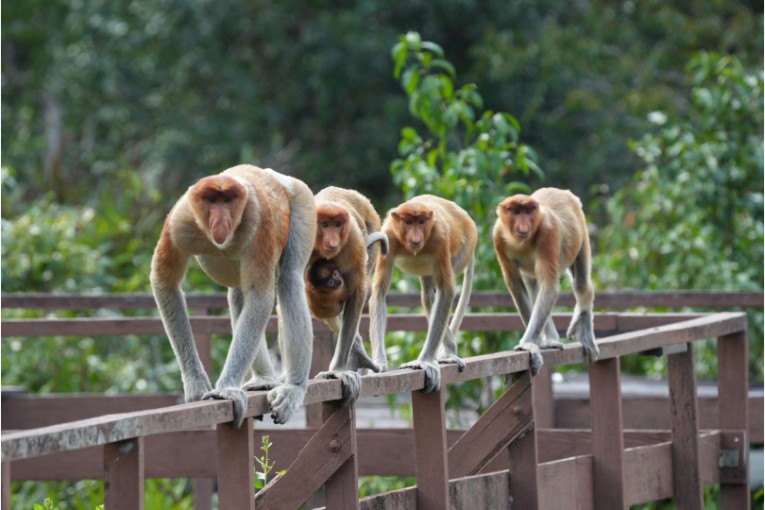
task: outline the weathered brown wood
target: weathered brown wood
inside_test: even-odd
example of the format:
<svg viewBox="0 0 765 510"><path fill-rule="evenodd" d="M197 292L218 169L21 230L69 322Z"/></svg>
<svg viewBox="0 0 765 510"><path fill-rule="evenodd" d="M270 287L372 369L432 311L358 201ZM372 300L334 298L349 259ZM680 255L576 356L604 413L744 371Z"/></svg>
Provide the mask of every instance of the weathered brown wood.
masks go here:
<svg viewBox="0 0 765 510"><path fill-rule="evenodd" d="M92 393L66 394L20 394L6 398L3 392L2 410L2 430L21 430L49 426L72 421L103 416L109 414L130 412L172 406L183 402L183 396L179 394L134 394L108 395Z"/></svg>
<svg viewBox="0 0 765 510"><path fill-rule="evenodd" d="M544 365L534 378L534 385L535 385L533 406L534 410L535 425L538 429L543 428L553 428L555 421L555 404L552 379L553 366Z"/></svg>
<svg viewBox="0 0 765 510"><path fill-rule="evenodd" d="M625 508L624 469L624 444L622 432L623 427L622 420L620 378L620 363L618 358L598 361L589 365L592 433L593 433L593 498L596 507L614 509Z"/></svg>
<svg viewBox="0 0 765 510"><path fill-rule="evenodd" d="M673 308L678 307L730 308L735 307L763 308L763 293L759 291L641 291L619 290L617 291L599 291L596 296L596 306L604 308L659 307ZM56 309L89 310L101 308L116 309L152 309L156 307L153 297L147 293L125 294L91 294L3 293L0 299L3 309ZM472 292L470 303L470 307L500 307L515 308L509 293L502 291ZM225 309L227 305L225 293L190 293L185 296L189 307L199 307ZM420 307L420 295L415 293L402 294L392 293L387 296L388 306ZM576 303L572 292L561 292L555 305L570 307Z"/></svg>
<svg viewBox="0 0 765 510"><path fill-rule="evenodd" d="M448 504L448 486L449 472L446 439L445 399L443 381L442 380L442 390L429 393L423 393L419 391L412 392L412 398L415 456L415 461L417 476L417 510L437 510L446 508Z"/></svg>
<svg viewBox="0 0 765 510"><path fill-rule="evenodd" d="M702 509L703 505L698 438L699 430L697 404L697 390L693 344L687 344L687 351L668 356L669 389L670 395L670 414L672 426L672 460L674 468L674 496L679 509Z"/></svg>
<svg viewBox="0 0 765 510"><path fill-rule="evenodd" d="M103 449L103 472L105 499L105 507L111 510L142 510L144 506L144 460L143 437L106 444Z"/></svg>
<svg viewBox="0 0 765 510"><path fill-rule="evenodd" d="M534 423L534 411L532 406L531 413L531 421L524 432L517 436L507 447L510 478L510 493L513 500L519 508L527 508L532 510L540 508L538 470L538 444L537 435ZM514 374L508 378L508 382L521 382L530 377L530 370L522 374ZM530 389L532 393L530 396L533 403L535 388L532 380Z"/></svg>
<svg viewBox="0 0 765 510"><path fill-rule="evenodd" d="M346 405L338 408L334 403L323 403L323 418L325 422L330 420L335 413L340 413L349 422L348 435L348 441L351 455L325 482L325 495L327 507L348 510L359 510L358 493L358 474L356 434L356 427L353 405ZM330 448L333 452L340 447L336 438L330 441Z"/></svg>
<svg viewBox="0 0 765 510"><path fill-rule="evenodd" d="M212 510L212 500L214 489L214 479L210 478L196 478L192 480L192 489L194 510Z"/></svg>
<svg viewBox="0 0 765 510"><path fill-rule="evenodd" d="M254 510L254 456L253 423L252 418L245 418L240 428L235 428L228 424L219 424L216 429L218 454L217 459L219 508L246 509Z"/></svg>
<svg viewBox="0 0 765 510"><path fill-rule="evenodd" d="M521 434L527 432L532 425L533 416L531 398L531 378L527 370L480 418L448 451L449 479L475 475L481 472L488 463L510 444L509 443Z"/></svg>
<svg viewBox="0 0 765 510"><path fill-rule="evenodd" d="M744 324L738 332L720 337L717 342L718 352L719 395L723 395L719 402L719 428L739 431L743 435L742 444L748 443L746 436L746 430L748 422L747 394L748 386L748 345L746 331ZM721 483L721 495L720 502L722 510L733 509L749 509L751 504L749 495L748 464L748 455L740 455L738 465L728 469L724 477L727 483ZM731 479L738 479L740 483L730 483ZM734 472L740 473L737 477Z"/></svg>
<svg viewBox="0 0 765 510"><path fill-rule="evenodd" d="M540 464L538 469L539 477L539 508L543 510L559 510L564 508L574 510L592 510L596 508L593 502L592 455L586 455Z"/></svg>
<svg viewBox="0 0 765 510"><path fill-rule="evenodd" d="M304 503L339 469L353 456L353 437L352 430L354 426L352 415L348 410L333 413L315 433L301 451L299 457L290 466L285 474L273 480L256 495L257 510L291 508L298 508Z"/></svg>
<svg viewBox="0 0 765 510"><path fill-rule="evenodd" d="M632 395L623 393L623 418L625 427L635 429L666 429L670 428L669 413L669 400L667 396ZM555 402L555 428L574 429L589 427L589 397L575 397L558 395ZM763 444L763 409L764 400L761 390L749 390L749 414L748 437L750 443L757 444ZM702 429L719 428L719 423L717 397L701 396L698 399L699 422Z"/></svg>

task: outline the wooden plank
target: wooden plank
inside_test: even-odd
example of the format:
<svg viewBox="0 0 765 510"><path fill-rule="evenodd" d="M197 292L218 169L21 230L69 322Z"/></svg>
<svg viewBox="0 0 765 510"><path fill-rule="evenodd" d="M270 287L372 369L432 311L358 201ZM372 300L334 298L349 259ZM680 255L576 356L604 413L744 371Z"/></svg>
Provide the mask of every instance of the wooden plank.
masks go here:
<svg viewBox="0 0 765 510"><path fill-rule="evenodd" d="M703 498L700 474L700 464L698 440L699 430L697 404L697 387L695 369L695 352L693 345L689 343L685 352L668 356L668 364L670 403L670 414L672 426L672 463L674 467L674 496L679 509L703 509Z"/></svg>
<svg viewBox="0 0 765 510"><path fill-rule="evenodd" d="M352 412L334 412L302 449L298 458L290 465L285 474L274 479L256 495L256 503L258 510L291 508L298 508L332 476L354 453Z"/></svg>
<svg viewBox="0 0 765 510"><path fill-rule="evenodd" d="M668 396L628 395L624 389L622 401L624 426L628 428L639 429L670 429ZM563 397L559 395L555 402L555 428L563 428L574 429L589 427L589 397ZM748 437L750 443L759 445L763 444L763 408L765 403L761 390L749 390L749 414ZM699 423L702 429L719 428L719 421L717 397L705 396L698 396Z"/></svg>
<svg viewBox="0 0 765 510"><path fill-rule="evenodd" d="M510 493L514 503L520 508L535 510L540 508L538 472L538 443L536 430L534 424L534 411L532 406L531 413L531 424L526 428L525 432L516 437L507 447L510 478ZM516 381L523 385L523 380L530 377L530 370L519 376L515 374L508 378L508 382ZM533 403L535 387L532 381L531 388L531 400Z"/></svg>
<svg viewBox="0 0 765 510"><path fill-rule="evenodd" d="M445 387L442 380L441 390L428 393L417 391L412 392L413 425L414 431L415 455L415 462L417 475L417 510L440 510L446 508L448 504L448 488L449 472L447 450L446 446Z"/></svg>
<svg viewBox="0 0 765 510"><path fill-rule="evenodd" d="M328 332L315 334L313 345L311 367L309 373L309 378L312 379L320 372L328 370L334 351L333 333L329 330ZM322 404L320 403L306 405L306 426L309 428L319 428L323 422L322 415Z"/></svg>
<svg viewBox="0 0 765 510"><path fill-rule="evenodd" d="M510 510L509 475L507 471L457 478L449 482L450 510L474 510L479 509Z"/></svg>
<svg viewBox="0 0 765 510"><path fill-rule="evenodd" d="M346 405L338 408L334 403L323 403L324 422L329 421L335 413L340 413L349 423L348 437L349 447L352 453L346 461L326 480L325 489L326 505L330 508L349 510L359 510L358 493L358 474L355 415L354 417L354 405ZM330 443L330 450L334 452L340 448L339 439L333 439Z"/></svg>
<svg viewBox="0 0 765 510"><path fill-rule="evenodd" d="M603 308L659 307L674 308L680 307L729 308L736 307L763 308L763 291L642 291L618 290L616 291L598 291L597 296L597 307ZM88 310L101 308L118 309L154 309L156 306L152 295L148 293L98 294L63 293L59 294L41 293L3 293L0 299L3 309L75 309ZM496 307L515 308L509 293L502 291L483 291L472 293L469 305L473 307ZM186 298L189 307L227 308L226 293L187 293ZM416 293L392 293L387 296L388 306L420 307L420 296ZM575 298L572 292L561 292L555 306L573 307L575 303Z"/></svg>
<svg viewBox="0 0 765 510"><path fill-rule="evenodd" d="M539 477L540 509L547 510L559 510L563 509L580 510L591 510L595 509L593 500L592 455L574 457L562 460L540 464L538 469Z"/></svg>
<svg viewBox="0 0 765 510"><path fill-rule="evenodd" d="M214 479L210 478L194 478L192 481L193 505L194 510L212 510L212 501L214 489Z"/></svg>
<svg viewBox="0 0 765 510"><path fill-rule="evenodd" d="M718 391L721 396L719 403L719 428L739 431L743 436L742 443L747 445L746 432L748 421L748 345L745 324L740 331L718 338ZM751 501L749 494L748 455L739 455L739 464L726 469L727 473L722 477L727 483L721 483L721 493L720 504L721 509L750 509ZM735 480L739 483L729 483Z"/></svg>
<svg viewBox="0 0 765 510"><path fill-rule="evenodd" d="M449 475L451 479L479 474L499 452L507 448L509 443L523 433L528 432L533 425L533 416L531 400L531 377L527 370L522 377L514 382L506 391L449 450L448 455Z"/></svg>
<svg viewBox="0 0 765 510"><path fill-rule="evenodd" d="M607 508L612 509L625 508L624 467L624 444L622 432L623 427L621 403L620 359L606 359L590 364L589 369L592 431L593 435L593 491L594 503L597 508Z"/></svg>
<svg viewBox="0 0 765 510"><path fill-rule="evenodd" d="M544 365L534 378L534 383L535 387L534 394L535 401L533 402L535 423L537 428L553 428L555 421L555 402L553 390L552 376L553 368L548 365Z"/></svg>
<svg viewBox="0 0 765 510"><path fill-rule="evenodd" d="M144 465L143 438L137 438L106 444L103 449L103 463L105 502L105 507L111 510L142 510L144 506Z"/></svg>
<svg viewBox="0 0 765 510"><path fill-rule="evenodd" d="M255 510L254 495L254 456L253 423L252 418L245 418L240 428L235 428L228 424L218 424L216 431L218 452L217 459L218 500L220 508L245 509Z"/></svg>
<svg viewBox="0 0 765 510"><path fill-rule="evenodd" d="M130 412L172 406L183 402L183 394L131 394L109 395L90 393L66 394L44 394L40 395L28 394L15 395L7 398L3 392L2 409L2 430L21 430L49 426L67 422L103 416L109 414Z"/></svg>

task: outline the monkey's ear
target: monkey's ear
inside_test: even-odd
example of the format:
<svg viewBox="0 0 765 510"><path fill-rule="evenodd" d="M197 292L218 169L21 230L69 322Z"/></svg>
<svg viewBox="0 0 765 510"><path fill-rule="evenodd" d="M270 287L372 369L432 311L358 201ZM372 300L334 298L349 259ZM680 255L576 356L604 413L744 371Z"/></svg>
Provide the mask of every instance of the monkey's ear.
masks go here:
<svg viewBox="0 0 765 510"><path fill-rule="evenodd" d="M434 214L432 210L427 210L422 213L426 220L428 220L432 219L433 215Z"/></svg>
<svg viewBox="0 0 765 510"><path fill-rule="evenodd" d="M390 213L391 217L398 222L401 221L401 215L397 212L395 210L391 210Z"/></svg>

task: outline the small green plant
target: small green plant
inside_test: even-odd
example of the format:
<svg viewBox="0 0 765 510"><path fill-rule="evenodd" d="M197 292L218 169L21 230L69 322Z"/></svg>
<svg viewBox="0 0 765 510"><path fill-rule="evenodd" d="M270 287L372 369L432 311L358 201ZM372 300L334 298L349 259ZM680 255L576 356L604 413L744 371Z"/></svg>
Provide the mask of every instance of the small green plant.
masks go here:
<svg viewBox="0 0 765 510"><path fill-rule="evenodd" d="M264 488L268 484L270 475L275 465L275 461L271 460L269 454L270 448L272 444L268 435L263 435L261 443L261 449L263 455L255 459L260 466L261 472L256 469L255 476L255 481L254 481L256 492ZM284 474L287 470L282 470L275 473L277 476Z"/></svg>
<svg viewBox="0 0 765 510"><path fill-rule="evenodd" d="M56 506L50 498L46 498L43 503L43 505L35 504L34 506L34 510L59 510L58 506Z"/></svg>

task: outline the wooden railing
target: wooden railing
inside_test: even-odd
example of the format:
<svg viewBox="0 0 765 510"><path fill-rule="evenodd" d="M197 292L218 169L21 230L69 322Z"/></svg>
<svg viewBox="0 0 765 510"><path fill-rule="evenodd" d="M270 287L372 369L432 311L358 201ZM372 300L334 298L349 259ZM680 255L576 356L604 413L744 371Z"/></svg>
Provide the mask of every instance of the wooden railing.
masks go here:
<svg viewBox="0 0 765 510"><path fill-rule="evenodd" d="M333 401L340 397L339 381L311 381L305 402L317 409L309 422L315 429L269 431L280 458L294 459L286 474L252 497L254 432L251 418L269 411L263 392L250 393L247 424L239 430L229 427L233 409L227 401L201 402L99 417L2 434L3 506L10 500L9 479L31 479L28 474L60 469L62 478L104 478L108 508L141 508L143 477L218 477L219 508L297 508L324 484L327 508L372 508L381 502L388 508L416 508L445 508L450 499L454 508L506 508L511 494L515 508L564 508L576 499L582 508L612 508L674 496L682 506L700 508L701 486L720 482L723 508L745 508L749 501L747 471L748 420L746 318L741 313L689 314L648 314L598 313L595 322L602 359L589 366L591 430L541 430L536 409L551 400L543 378L528 376L528 354L512 352L496 353L466 359L467 369L460 374L453 365L442 367L443 391L422 395L422 371L395 371L363 377L362 396L411 393L414 415L414 428L398 430L356 430L354 407L335 408ZM618 357L648 352L669 356L670 432L624 430ZM2 336L52 335L157 334L162 332L158 318L109 319L3 319ZM489 410L467 431L447 431L443 396L449 385L493 375L508 375L515 380ZM719 395L717 423L700 431L692 342L707 338L718 338ZM357 501L358 474L415 474L418 487ZM520 331L523 325L515 314L469 314L463 322L463 331ZM563 351L544 353L547 367L583 362L581 346L569 343ZM227 317L199 316L192 319L196 335L230 331ZM423 316L390 315L388 330L426 330ZM316 322L319 352L332 346L329 332ZM3 307L29 307L28 297L3 296ZM219 296L201 306L191 298L192 308L225 307ZM496 307L503 297L475 296ZM568 315L555 315L556 326L564 330ZM78 308L70 297L65 307L51 303L50 308ZM723 299L726 306L735 306L730 295ZM658 298L643 301L659 307Z"/></svg>

